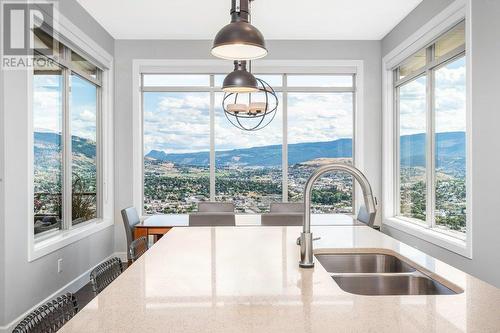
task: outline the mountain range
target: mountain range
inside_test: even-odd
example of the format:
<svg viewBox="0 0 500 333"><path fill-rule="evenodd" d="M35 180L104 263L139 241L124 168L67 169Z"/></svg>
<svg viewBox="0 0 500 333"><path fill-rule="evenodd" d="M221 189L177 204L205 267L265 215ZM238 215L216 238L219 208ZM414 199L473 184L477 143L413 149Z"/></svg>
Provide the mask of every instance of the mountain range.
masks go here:
<svg viewBox="0 0 500 333"><path fill-rule="evenodd" d="M216 151L215 155L217 166L233 165L250 166L260 166L271 167L280 166L282 162L281 155L282 149L282 145L271 145L266 146L220 151ZM289 160L290 164L294 164L315 159L319 157L335 158L340 157L351 157L352 143L352 139L340 139L335 141L292 144L288 144ZM200 152L176 154L168 154L163 151L155 150L151 150L145 157L157 160L171 162L175 164L182 165L206 166L209 162L209 152Z"/></svg>
<svg viewBox="0 0 500 333"><path fill-rule="evenodd" d="M276 167L281 165L282 161L281 154L281 145L269 145L265 146L221 151L216 151L216 166L222 166L231 165ZM339 139L334 141L288 144L288 156L289 164L296 164L320 158L352 158L352 139ZM465 173L465 132L446 132L436 134L436 166L454 174L461 175ZM400 158L401 167L425 167L425 134L401 135L400 142L401 153ZM209 164L209 151L186 153L168 153L158 150L152 150L145 155L147 159L173 163L178 165L205 166ZM35 132L35 157L53 155L60 145L60 135L56 133ZM91 159L95 158L95 142L84 138L72 136L73 153Z"/></svg>
<svg viewBox="0 0 500 333"><path fill-rule="evenodd" d="M61 144L61 136L59 133L47 132L34 132L34 149L35 157L48 151L56 152L60 150ZM74 154L81 155L88 158L94 159L96 154L95 142L91 140L84 138L76 136L72 136L72 149Z"/></svg>
<svg viewBox="0 0 500 333"><path fill-rule="evenodd" d="M449 173L457 176L461 176L465 175L465 147L466 141L465 132L445 132L436 134L435 142L436 152L435 158L436 167L443 170L445 173ZM400 141L400 165L404 167L425 167L426 159L425 161L426 138L425 134L416 134L412 135L401 136Z"/></svg>
<svg viewBox="0 0 500 333"><path fill-rule="evenodd" d="M230 165L253 166L264 166L269 167L280 166L282 162L281 155L281 145L264 146L223 151L216 151L216 166ZM334 141L288 144L288 156L289 164L301 163L319 158L352 158L352 139L339 139ZM436 164L438 168L448 169L456 173L465 173L465 132L445 132L436 134ZM401 155L401 167L425 167L425 134L402 135L400 139ZM209 164L209 152L177 153L168 154L159 150L151 150L145 157L151 159L182 165L205 166Z"/></svg>

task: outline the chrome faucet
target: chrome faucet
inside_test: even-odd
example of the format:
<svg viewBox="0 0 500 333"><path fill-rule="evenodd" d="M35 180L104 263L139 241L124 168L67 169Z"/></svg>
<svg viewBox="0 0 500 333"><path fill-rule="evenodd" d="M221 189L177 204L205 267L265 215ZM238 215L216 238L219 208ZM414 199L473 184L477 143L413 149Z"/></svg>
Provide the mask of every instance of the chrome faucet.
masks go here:
<svg viewBox="0 0 500 333"><path fill-rule="evenodd" d="M303 268L310 268L314 267L313 252L313 239L310 226L311 224L311 199L313 186L316 180L324 174L329 172L336 171L346 172L354 177L360 185L363 193L366 212L368 213L367 225L372 227L375 219L376 211L376 202L371 190L371 186L366 177L360 170L348 164L342 163L333 163L320 167L314 171L307 181L304 190L304 213L303 230L297 242L300 247L301 261L300 259L299 266Z"/></svg>

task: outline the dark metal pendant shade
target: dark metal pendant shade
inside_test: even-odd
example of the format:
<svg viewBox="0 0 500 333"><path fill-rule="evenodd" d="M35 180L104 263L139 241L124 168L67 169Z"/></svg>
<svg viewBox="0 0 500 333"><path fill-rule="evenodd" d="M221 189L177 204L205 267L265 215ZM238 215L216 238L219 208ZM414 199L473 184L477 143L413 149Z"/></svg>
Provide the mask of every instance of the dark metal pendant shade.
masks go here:
<svg viewBox="0 0 500 333"><path fill-rule="evenodd" d="M251 60L261 58L267 55L267 51L264 38L261 32L248 22L240 21L238 22L232 22L221 29L216 36L214 41L214 45L211 52L214 56L225 59L234 60Z"/></svg>
<svg viewBox="0 0 500 333"><path fill-rule="evenodd" d="M251 60L261 58L267 55L267 51L264 38L261 32L249 22L249 0L232 0L231 15L231 23L223 27L217 34L214 40L213 47L211 53L217 57L230 60Z"/></svg>
<svg viewBox="0 0 500 333"><path fill-rule="evenodd" d="M246 61L234 61L234 71L228 74L223 81L223 85L222 90L226 92L243 93L254 92L259 90L257 79L251 73L246 70Z"/></svg>

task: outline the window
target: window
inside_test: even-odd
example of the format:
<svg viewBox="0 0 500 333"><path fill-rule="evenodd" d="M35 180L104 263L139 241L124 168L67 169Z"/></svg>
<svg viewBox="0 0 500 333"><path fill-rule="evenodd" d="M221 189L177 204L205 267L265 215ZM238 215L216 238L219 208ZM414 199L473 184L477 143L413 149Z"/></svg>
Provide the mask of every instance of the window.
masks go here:
<svg viewBox="0 0 500 333"><path fill-rule="evenodd" d="M97 161L97 86L78 75L73 72L70 77L70 100L69 107L70 117L72 161L71 160L72 172L72 205L71 209L73 226L97 217L97 190L98 186L97 173L98 166Z"/></svg>
<svg viewBox="0 0 500 333"><path fill-rule="evenodd" d="M267 127L255 132L248 132L237 129L227 121L221 106L223 95L220 87L225 76L221 74L146 74L142 75L143 139L143 206L145 214L168 213L187 213L196 210L197 202L206 200L233 202L238 213L260 213L268 211L271 202L301 201L305 181L315 167L327 161L353 162L353 141L355 78L354 74L332 75L302 75L274 74L256 75L271 84L278 94L279 104L275 118ZM337 212L350 214L353 210L352 180L348 175L325 175L315 186L313 194L313 211L317 213ZM264 96L252 94L253 101Z"/></svg>
<svg viewBox="0 0 500 333"><path fill-rule="evenodd" d="M34 139L34 213L35 233L61 228L62 215L63 169L63 143L61 139L63 106L63 81L62 70L57 64L49 68L35 70L33 80L33 117Z"/></svg>
<svg viewBox="0 0 500 333"><path fill-rule="evenodd" d="M466 226L466 102L465 75L466 71L465 52L465 23L462 21L425 48L401 63L394 71L394 85L397 114L398 150L398 186L399 194L396 198L396 214L407 221L419 224L461 239L465 238Z"/></svg>
<svg viewBox="0 0 500 333"><path fill-rule="evenodd" d="M279 107L273 120L268 126L256 132L243 131L235 127L227 120L221 105L224 93L218 91L215 95L215 201L234 202L237 212L252 213L259 213L269 211L270 202L282 202L282 144L283 140L282 121L282 97L279 93ZM264 102L262 95L253 94L252 102Z"/></svg>
<svg viewBox="0 0 500 333"><path fill-rule="evenodd" d="M288 130L288 199L292 202L302 202L305 183L314 170L325 163L340 162L352 164L353 114L353 92L339 93L296 92L288 94L289 113ZM326 174L315 183L312 195L312 211L316 213L353 213L353 198L352 193L353 187L352 177L344 173Z"/></svg>
<svg viewBox="0 0 500 333"><path fill-rule="evenodd" d="M208 92L145 92L143 96L144 110L144 149L147 153L144 158L144 209L149 214L188 213L196 210L196 202L210 200L209 162L210 158L210 115L209 111L210 97Z"/></svg>
<svg viewBox="0 0 500 333"><path fill-rule="evenodd" d="M99 130L99 119L101 76L101 70L61 43L56 43L58 52L56 57L47 57L35 52L36 66L33 73L33 90L34 194L34 234L40 234L52 230L67 230L78 224L100 217L100 205ZM51 37L39 30L34 33L41 42Z"/></svg>
<svg viewBox="0 0 500 333"><path fill-rule="evenodd" d="M399 152L400 178L400 215L406 217L426 221L426 185L427 181L426 166L426 155L425 151L426 141L426 88L427 78L423 75L399 87L399 136L400 148Z"/></svg>

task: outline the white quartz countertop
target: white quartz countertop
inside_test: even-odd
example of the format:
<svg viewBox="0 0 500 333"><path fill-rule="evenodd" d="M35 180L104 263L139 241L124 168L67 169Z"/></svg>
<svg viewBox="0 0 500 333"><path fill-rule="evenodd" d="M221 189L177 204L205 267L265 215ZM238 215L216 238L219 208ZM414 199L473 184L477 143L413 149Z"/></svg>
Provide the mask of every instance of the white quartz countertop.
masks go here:
<svg viewBox="0 0 500 333"><path fill-rule="evenodd" d="M299 269L299 248L295 242L301 227L206 227L174 228L63 327L62 332L500 332L500 290L392 238L365 226L316 226L312 228L315 237L322 237L315 244L316 252L369 251L382 249L405 257L429 274L463 290L461 294L432 296L363 296L343 292L317 260L314 269Z"/></svg>

